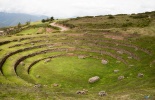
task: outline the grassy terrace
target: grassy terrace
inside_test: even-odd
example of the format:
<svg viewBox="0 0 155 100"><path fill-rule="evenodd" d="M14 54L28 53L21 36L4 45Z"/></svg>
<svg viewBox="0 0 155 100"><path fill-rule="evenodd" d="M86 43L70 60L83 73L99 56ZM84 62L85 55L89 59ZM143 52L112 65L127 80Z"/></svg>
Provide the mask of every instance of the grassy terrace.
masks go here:
<svg viewBox="0 0 155 100"><path fill-rule="evenodd" d="M57 23L65 25L72 28L66 32L56 32L58 28L49 27L45 27L48 23L41 24L40 22L32 23L32 26L16 34L8 35L0 37L0 100L9 100L13 99L18 100L79 100L145 100L145 97L149 96L149 100L155 100L155 82L154 84L155 76L155 39L154 25L154 16L150 19L146 18L137 18L138 15L119 15L113 16L109 15L105 16L90 17L90 16L67 20L58 20ZM92 84L88 83L88 79L94 76L99 76L100 80ZM76 94L77 91L85 89L88 90L88 94ZM102 97L98 95L98 91L106 91L107 96ZM107 61L107 64L100 63L103 59ZM124 76L124 79L119 80L118 76ZM146 30L144 35L142 30ZM119 70L118 72L114 72L114 70ZM138 76L141 72L142 76Z"/></svg>

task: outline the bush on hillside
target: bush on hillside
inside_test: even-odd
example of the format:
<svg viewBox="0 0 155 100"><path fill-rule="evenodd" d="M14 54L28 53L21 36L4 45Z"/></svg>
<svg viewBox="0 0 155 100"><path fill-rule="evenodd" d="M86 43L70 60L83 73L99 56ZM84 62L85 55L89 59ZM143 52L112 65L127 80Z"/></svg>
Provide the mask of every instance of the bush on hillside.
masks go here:
<svg viewBox="0 0 155 100"><path fill-rule="evenodd" d="M94 16L84 16L86 17L82 17L85 18L94 18Z"/></svg>
<svg viewBox="0 0 155 100"><path fill-rule="evenodd" d="M42 19L42 23L45 23L46 22L45 19Z"/></svg>
<svg viewBox="0 0 155 100"><path fill-rule="evenodd" d="M105 15L97 15L99 16L94 16L97 17L103 17Z"/></svg>
<svg viewBox="0 0 155 100"><path fill-rule="evenodd" d="M122 26L123 27L130 27L134 24L131 22L127 23L123 23Z"/></svg>
<svg viewBox="0 0 155 100"><path fill-rule="evenodd" d="M42 19L42 23L49 22L54 20L54 17L49 18L51 19L47 18L48 19Z"/></svg>
<svg viewBox="0 0 155 100"><path fill-rule="evenodd" d="M136 15L131 15L130 17L134 18L135 19L144 18L148 18L148 15L144 14L138 14Z"/></svg>
<svg viewBox="0 0 155 100"><path fill-rule="evenodd" d="M108 19L113 19L116 18L112 15L108 15Z"/></svg>
<svg viewBox="0 0 155 100"><path fill-rule="evenodd" d="M22 26L20 22L19 22L17 26L19 28L23 27Z"/></svg>

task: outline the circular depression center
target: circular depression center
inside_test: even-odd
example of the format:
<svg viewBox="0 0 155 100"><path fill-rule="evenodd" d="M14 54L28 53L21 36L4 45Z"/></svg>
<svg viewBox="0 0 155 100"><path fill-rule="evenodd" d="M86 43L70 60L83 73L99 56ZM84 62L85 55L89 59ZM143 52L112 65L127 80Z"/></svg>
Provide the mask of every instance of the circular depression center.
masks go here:
<svg viewBox="0 0 155 100"><path fill-rule="evenodd" d="M88 57L84 59L83 58L81 59L75 56L67 57L69 56L64 56L62 57L54 58L49 61L50 62L41 61L32 67L31 72L30 70L30 74L36 81L37 82L43 84L53 84L55 83L63 85L61 86L73 87L77 85L77 86L81 86L84 87L89 85L88 83L88 79L93 76L100 76L101 79L103 77L105 72L106 72L106 69L105 69L107 65L103 65L100 60L94 58Z"/></svg>

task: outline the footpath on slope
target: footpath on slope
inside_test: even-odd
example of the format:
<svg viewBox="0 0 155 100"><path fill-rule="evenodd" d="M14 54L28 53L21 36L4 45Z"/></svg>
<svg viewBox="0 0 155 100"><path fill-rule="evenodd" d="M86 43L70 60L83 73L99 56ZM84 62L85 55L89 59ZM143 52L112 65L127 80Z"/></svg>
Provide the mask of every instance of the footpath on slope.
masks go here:
<svg viewBox="0 0 155 100"><path fill-rule="evenodd" d="M57 22L54 22L50 24L52 26L59 27L61 32L64 31L66 31L70 29L66 27L58 24L55 23Z"/></svg>

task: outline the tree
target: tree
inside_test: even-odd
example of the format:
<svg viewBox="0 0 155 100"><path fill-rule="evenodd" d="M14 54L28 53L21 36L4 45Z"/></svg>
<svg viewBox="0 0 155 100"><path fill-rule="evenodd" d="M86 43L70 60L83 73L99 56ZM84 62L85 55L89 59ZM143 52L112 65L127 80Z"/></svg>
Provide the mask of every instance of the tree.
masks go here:
<svg viewBox="0 0 155 100"><path fill-rule="evenodd" d="M54 17L52 17L51 16L50 21L53 21L54 19Z"/></svg>
<svg viewBox="0 0 155 100"><path fill-rule="evenodd" d="M21 28L21 23L19 22L17 26L19 28Z"/></svg>
<svg viewBox="0 0 155 100"><path fill-rule="evenodd" d="M113 19L116 18L112 15L108 15L108 19Z"/></svg>
<svg viewBox="0 0 155 100"><path fill-rule="evenodd" d="M47 21L44 19L42 19L42 23L45 23Z"/></svg>

